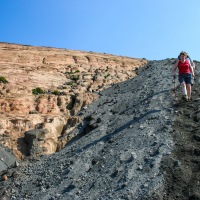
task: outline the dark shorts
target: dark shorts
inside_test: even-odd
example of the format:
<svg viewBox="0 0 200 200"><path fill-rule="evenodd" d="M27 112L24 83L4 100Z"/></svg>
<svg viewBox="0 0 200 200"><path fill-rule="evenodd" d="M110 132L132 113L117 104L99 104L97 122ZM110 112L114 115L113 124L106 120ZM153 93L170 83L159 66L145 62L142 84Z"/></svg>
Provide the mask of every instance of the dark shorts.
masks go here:
<svg viewBox="0 0 200 200"><path fill-rule="evenodd" d="M181 83L185 82L187 84L191 84L192 79L192 75L190 74L180 74L179 77L179 82Z"/></svg>

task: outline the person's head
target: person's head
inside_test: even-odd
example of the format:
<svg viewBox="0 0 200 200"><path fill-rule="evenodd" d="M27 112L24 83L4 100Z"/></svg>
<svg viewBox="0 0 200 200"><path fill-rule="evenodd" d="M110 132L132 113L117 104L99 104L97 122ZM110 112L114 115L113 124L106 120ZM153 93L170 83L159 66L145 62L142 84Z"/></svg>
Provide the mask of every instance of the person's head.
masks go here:
<svg viewBox="0 0 200 200"><path fill-rule="evenodd" d="M180 58L183 57L181 58L186 58L187 57L187 53L183 51L180 53Z"/></svg>

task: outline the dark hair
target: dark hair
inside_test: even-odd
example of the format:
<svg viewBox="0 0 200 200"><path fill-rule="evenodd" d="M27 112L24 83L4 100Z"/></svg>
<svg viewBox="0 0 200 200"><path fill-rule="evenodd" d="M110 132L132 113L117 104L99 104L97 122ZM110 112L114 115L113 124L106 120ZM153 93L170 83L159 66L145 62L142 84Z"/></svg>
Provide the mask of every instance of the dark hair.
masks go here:
<svg viewBox="0 0 200 200"><path fill-rule="evenodd" d="M182 55L183 55L187 57L187 53L183 51L179 54Z"/></svg>

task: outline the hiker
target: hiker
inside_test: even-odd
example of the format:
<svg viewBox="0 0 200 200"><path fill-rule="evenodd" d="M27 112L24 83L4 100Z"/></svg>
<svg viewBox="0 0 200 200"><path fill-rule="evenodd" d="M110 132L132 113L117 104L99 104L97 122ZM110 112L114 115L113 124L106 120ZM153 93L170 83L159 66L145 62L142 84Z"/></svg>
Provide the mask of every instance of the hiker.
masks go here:
<svg viewBox="0 0 200 200"><path fill-rule="evenodd" d="M193 68L190 63L187 59L187 55L186 52L181 52L180 55L180 60L177 60L177 61L174 66L173 73L175 78L175 74L177 67L179 71L179 81L182 87L182 91L183 97L181 97L185 100L191 100L191 84L192 76L194 76L194 72Z"/></svg>
<svg viewBox="0 0 200 200"><path fill-rule="evenodd" d="M195 68L195 64L188 54L186 52L182 51L179 55L178 57L179 61L181 59L180 56L181 53L186 53L187 54L186 58L189 62L190 64L193 69L193 72ZM195 84L194 83L194 76L192 76L191 85Z"/></svg>

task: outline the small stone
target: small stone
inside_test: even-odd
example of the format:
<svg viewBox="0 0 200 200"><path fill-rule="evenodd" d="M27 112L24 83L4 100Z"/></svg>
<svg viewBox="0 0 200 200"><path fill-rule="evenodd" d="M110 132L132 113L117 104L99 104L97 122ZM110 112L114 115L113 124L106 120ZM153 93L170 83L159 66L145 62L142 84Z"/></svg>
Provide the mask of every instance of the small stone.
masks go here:
<svg viewBox="0 0 200 200"><path fill-rule="evenodd" d="M3 181L7 181L8 179L7 175L5 173L3 176L2 174L2 179Z"/></svg>
<svg viewBox="0 0 200 200"><path fill-rule="evenodd" d="M18 186L16 187L20 186L20 182L15 182L15 186Z"/></svg>
<svg viewBox="0 0 200 200"><path fill-rule="evenodd" d="M17 161L15 161L15 167L18 167L19 166L19 162Z"/></svg>
<svg viewBox="0 0 200 200"><path fill-rule="evenodd" d="M142 129L145 127L142 125L141 124L139 128Z"/></svg>
<svg viewBox="0 0 200 200"><path fill-rule="evenodd" d="M143 170L143 166L141 165L139 165L138 168L138 170Z"/></svg>
<svg viewBox="0 0 200 200"><path fill-rule="evenodd" d="M200 136L198 135L194 135L193 137L196 141L200 142Z"/></svg>
<svg viewBox="0 0 200 200"><path fill-rule="evenodd" d="M144 186L145 188L148 187L148 183L145 183Z"/></svg>
<svg viewBox="0 0 200 200"><path fill-rule="evenodd" d="M96 122L99 123L102 121L101 118L98 118Z"/></svg>

